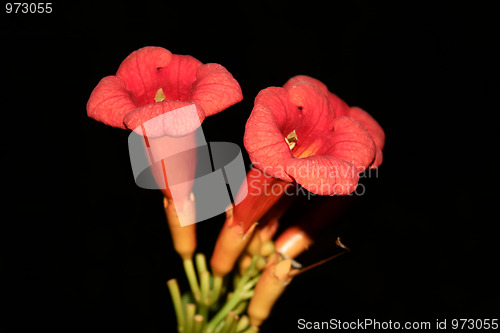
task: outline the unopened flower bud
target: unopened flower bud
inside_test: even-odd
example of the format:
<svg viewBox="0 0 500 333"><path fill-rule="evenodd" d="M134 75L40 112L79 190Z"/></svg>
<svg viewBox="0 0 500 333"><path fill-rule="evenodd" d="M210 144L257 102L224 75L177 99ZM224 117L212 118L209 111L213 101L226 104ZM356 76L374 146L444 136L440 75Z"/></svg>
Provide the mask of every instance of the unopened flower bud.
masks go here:
<svg viewBox="0 0 500 333"><path fill-rule="evenodd" d="M251 300L247 311L249 316L251 325L259 327L263 321L269 317L272 307L283 292L292 278L290 274L292 269L291 264L291 260L287 259L269 266L264 270L254 290L254 295Z"/></svg>
<svg viewBox="0 0 500 333"><path fill-rule="evenodd" d="M195 210L194 195L191 194L187 200L184 203L183 211L179 213L177 211L174 202L164 197L164 206L170 231L172 236L173 244L175 251L184 259L191 259L195 251L197 245L196 234L196 227L195 223L181 227L178 214L183 214L187 219L185 220L195 220Z"/></svg>
<svg viewBox="0 0 500 333"><path fill-rule="evenodd" d="M283 232L278 238L275 243L276 251L287 257L291 258L295 258L310 246L313 242L311 238L300 228L297 226L292 226Z"/></svg>
<svg viewBox="0 0 500 333"><path fill-rule="evenodd" d="M228 212L228 216L221 231L217 240L211 260L211 268L215 276L222 277L228 274L233 268L236 261L248 243L255 228L256 224L253 225L245 232L242 224L236 224L232 225L233 215Z"/></svg>

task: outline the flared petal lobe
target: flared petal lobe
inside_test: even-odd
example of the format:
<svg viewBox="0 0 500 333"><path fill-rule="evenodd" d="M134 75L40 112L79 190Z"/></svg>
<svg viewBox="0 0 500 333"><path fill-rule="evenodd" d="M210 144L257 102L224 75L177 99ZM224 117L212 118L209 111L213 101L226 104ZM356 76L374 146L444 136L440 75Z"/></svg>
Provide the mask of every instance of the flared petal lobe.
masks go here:
<svg viewBox="0 0 500 333"><path fill-rule="evenodd" d="M300 159L294 159L287 167L288 173L303 187L312 193L322 195L346 195L351 193L356 189L359 178L359 173L355 166L346 161L336 157L327 155L320 155L316 156L310 156Z"/></svg>
<svg viewBox="0 0 500 333"><path fill-rule="evenodd" d="M284 139L288 131L292 131L297 121L298 114L293 110L297 108L289 100L287 92L283 88L271 87L261 91L256 98L255 102L255 106L247 122L244 137L244 145L255 167L259 169L268 175L289 182L294 181L286 173L283 167L289 159L293 158L290 150Z"/></svg>
<svg viewBox="0 0 500 333"><path fill-rule="evenodd" d="M195 131L201 124L205 118L204 110L198 105L190 102L172 101L164 101L139 107L129 113L124 117L123 121L127 128L134 130L139 130L139 134L144 135L144 133L140 132L142 124L147 124L146 135L149 137L159 137L165 135L177 137L189 134Z"/></svg>
<svg viewBox="0 0 500 333"><path fill-rule="evenodd" d="M230 106L240 102L243 98L241 89L238 83L228 71L222 66L218 64L210 63L199 67L196 73L196 80L192 87L192 93L189 100L203 107L206 116L210 116L220 112Z"/></svg>
<svg viewBox="0 0 500 333"><path fill-rule="evenodd" d="M336 95L330 92L325 84L318 80L314 78L304 75L298 75L291 78L285 83L284 88L287 89L293 85L300 82L307 82L316 85L328 98L332 106L335 111L336 116L339 117L347 115L347 111L349 110L349 106L341 99Z"/></svg>
<svg viewBox="0 0 500 333"><path fill-rule="evenodd" d="M107 125L124 129L126 129L123 119L125 115L137 107L130 95L123 80L115 76L107 76L100 81L99 83L94 89L87 103L87 112L88 116Z"/></svg>
<svg viewBox="0 0 500 333"><path fill-rule="evenodd" d="M357 169L360 172L364 171L373 161L375 154L375 144L373 138L364 126L354 118L348 117L341 117L336 119L332 122L333 126L329 136L325 136L327 141L324 145L325 149L324 153L344 160L354 165Z"/></svg>
<svg viewBox="0 0 500 333"><path fill-rule="evenodd" d="M368 131L372 137L376 146L376 155L374 160L370 168L376 168L380 166L383 159L383 155L382 150L385 144L385 133L382 128L376 120L369 114L365 111L358 107L351 107L348 112L348 116L352 117L360 122Z"/></svg>
<svg viewBox="0 0 500 333"><path fill-rule="evenodd" d="M348 116L353 118L359 121L368 131L371 135L375 143L380 149L384 149L385 138L385 134L382 128L374 118L369 114L365 111L358 107L351 107Z"/></svg>
<svg viewBox="0 0 500 333"><path fill-rule="evenodd" d="M296 75L288 80L283 86L283 88L288 90L289 88L297 83L302 82L307 82L315 85L326 94L327 94L328 90L327 86L319 80L316 79L306 75Z"/></svg>

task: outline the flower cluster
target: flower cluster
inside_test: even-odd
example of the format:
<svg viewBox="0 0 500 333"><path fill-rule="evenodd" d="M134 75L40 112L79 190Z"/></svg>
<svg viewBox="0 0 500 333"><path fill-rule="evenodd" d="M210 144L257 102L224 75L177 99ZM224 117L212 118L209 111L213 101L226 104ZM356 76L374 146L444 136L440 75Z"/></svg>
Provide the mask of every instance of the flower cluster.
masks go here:
<svg viewBox="0 0 500 333"><path fill-rule="evenodd" d="M329 202L323 202L316 217L289 227L274 239L283 214L292 203L293 196L282 197L288 188L300 186L313 194L322 196L347 195L355 191L361 173L370 168L377 168L382 163L385 134L380 125L366 112L358 107L351 107L329 90L325 84L309 76L300 75L291 78L281 87L268 87L259 92L245 128L244 143L253 165L247 176L247 187L236 196L237 205L226 212L226 220L219 234L210 262L210 272L204 255L199 253L193 261L196 244L196 224L180 227L179 216L194 220L196 199L191 191L192 183L186 182L182 191L184 200L173 202L163 161L156 163L150 158L154 177L163 190L165 211L175 249L181 256L191 292L182 297L176 279L167 281L176 314L179 332L258 332L260 326L268 317L274 304L295 276L311 268L299 269L293 260L313 244L314 233L325 225L325 217L332 207ZM177 55L159 47L145 47L130 54L120 65L116 75L103 78L93 91L87 104L87 115L110 126L132 130L143 136L145 145L152 152L165 156L193 145L195 138L194 133L206 117L222 111L242 100L241 88L231 74L220 64L204 64L189 55ZM193 179L196 167L195 153L168 166L183 174L183 179ZM223 286L225 276L235 274L233 289ZM149 121L163 115L173 115L151 126L145 126ZM194 110L195 117L175 111L186 107ZM221 297L223 292L229 292L225 298Z"/></svg>

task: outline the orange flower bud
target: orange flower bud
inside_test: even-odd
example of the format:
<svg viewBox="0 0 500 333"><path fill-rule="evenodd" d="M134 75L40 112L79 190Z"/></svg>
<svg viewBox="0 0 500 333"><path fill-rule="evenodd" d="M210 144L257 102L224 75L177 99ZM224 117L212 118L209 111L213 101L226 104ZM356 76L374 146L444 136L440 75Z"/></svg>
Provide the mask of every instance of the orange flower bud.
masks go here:
<svg viewBox="0 0 500 333"><path fill-rule="evenodd" d="M309 235L303 231L300 227L296 226L292 226L284 231L278 238L275 243L276 247L276 251L290 258L295 258L310 246L313 242Z"/></svg>
<svg viewBox="0 0 500 333"><path fill-rule="evenodd" d="M249 316L251 325L259 327L263 321L269 317L272 307L281 295L292 278L290 274L291 272L291 260L287 259L277 263L276 262L266 268L263 272L254 290L254 295L251 300L247 311Z"/></svg>
<svg viewBox="0 0 500 333"><path fill-rule="evenodd" d="M222 277L228 274L233 268L236 261L248 243L255 228L256 222L245 232L242 224L233 224L233 216L231 211L228 211L226 220L218 237L211 260L211 265L212 271L215 276Z"/></svg>
<svg viewBox="0 0 500 333"><path fill-rule="evenodd" d="M170 231L172 236L173 244L176 251L182 258L183 260L188 259L192 259L194 253L197 245L196 234L196 226L194 222L196 217L195 214L195 207L194 196L192 192L188 199L185 200L183 210L179 213L177 211L174 202L164 197L164 206ZM193 221L193 224L182 226L181 227L178 214L183 214L185 218Z"/></svg>

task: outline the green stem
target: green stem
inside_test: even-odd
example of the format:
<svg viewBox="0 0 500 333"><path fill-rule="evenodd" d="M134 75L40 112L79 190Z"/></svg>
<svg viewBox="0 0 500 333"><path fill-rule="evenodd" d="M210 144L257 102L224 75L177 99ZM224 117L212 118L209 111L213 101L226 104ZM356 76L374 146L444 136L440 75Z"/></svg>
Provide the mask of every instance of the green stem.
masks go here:
<svg viewBox="0 0 500 333"><path fill-rule="evenodd" d="M230 333L235 333L237 332L237 328L238 318L237 316L231 327L229 331L227 332Z"/></svg>
<svg viewBox="0 0 500 333"><path fill-rule="evenodd" d="M220 321L224 319L227 315L240 301L240 291L236 291L233 295L225 304L215 316L210 321L207 326L207 331L208 333L212 333Z"/></svg>
<svg viewBox="0 0 500 333"><path fill-rule="evenodd" d="M260 274L259 274L253 278L253 279L248 282L243 286L242 285L242 290L249 290L253 288L256 285L260 278Z"/></svg>
<svg viewBox="0 0 500 333"><path fill-rule="evenodd" d="M210 305L213 305L219 298L223 283L223 277L215 276L214 275L213 284L213 288L210 301Z"/></svg>
<svg viewBox="0 0 500 333"><path fill-rule="evenodd" d="M242 300L233 310L233 312L237 315L239 315L245 311L248 305L248 301Z"/></svg>
<svg viewBox="0 0 500 333"><path fill-rule="evenodd" d="M227 315L226 314L223 330L222 328L221 333L228 333L231 329L234 324L235 326L235 321L237 318L238 317L234 314L235 313L230 311Z"/></svg>
<svg viewBox="0 0 500 333"><path fill-rule="evenodd" d="M202 331L204 321L204 317L200 314L198 314L194 316L194 320L193 333L201 333Z"/></svg>
<svg viewBox="0 0 500 333"><path fill-rule="evenodd" d="M192 333L193 331L194 324L194 320L196 309L196 305L194 304L186 304L185 309L186 307L186 318L185 333Z"/></svg>
<svg viewBox="0 0 500 333"><path fill-rule="evenodd" d="M202 325L203 326L206 322L207 321L209 308L206 306L200 306L199 311L199 315L203 318Z"/></svg>
<svg viewBox="0 0 500 333"><path fill-rule="evenodd" d="M201 272L200 277L200 281L201 295L199 303L199 313L205 318L207 318L208 312L209 297L210 281L210 275L209 271L206 270Z"/></svg>
<svg viewBox="0 0 500 333"><path fill-rule="evenodd" d="M248 290L250 291L245 291L240 294L240 300L243 300L241 301L247 300L253 297L254 293L254 290Z"/></svg>
<svg viewBox="0 0 500 333"><path fill-rule="evenodd" d="M201 296L200 303L205 304L203 305L208 305L209 300L210 278L210 273L207 271L203 271L200 275L200 280Z"/></svg>
<svg viewBox="0 0 500 333"><path fill-rule="evenodd" d="M243 299L247 299L249 295L248 289L247 282L253 285L256 278L249 282L249 281L253 276L256 272L255 267L256 263L259 258L260 257L256 255L252 257L252 262L239 281L234 291L232 296L212 319L208 324L207 329L207 333L212 333L217 326L219 322L225 318L229 312L233 310L240 302Z"/></svg>
<svg viewBox="0 0 500 333"><path fill-rule="evenodd" d="M197 269L199 275L200 275L205 271L207 271L207 265L205 255L202 253L197 253L195 256L196 269Z"/></svg>
<svg viewBox="0 0 500 333"><path fill-rule="evenodd" d="M213 332L214 333L221 333L224 327L224 321L221 321L215 328Z"/></svg>
<svg viewBox="0 0 500 333"><path fill-rule="evenodd" d="M193 261L192 259L184 259L183 262L184 267L187 278L192 292L194 297L197 302L200 302L200 291L194 266Z"/></svg>
<svg viewBox="0 0 500 333"><path fill-rule="evenodd" d="M247 283L250 278L252 277L256 270L255 271L255 266L259 258L259 256L255 255L252 258L252 260L249 266L243 275L239 280L235 289L237 290Z"/></svg>
<svg viewBox="0 0 500 333"><path fill-rule="evenodd" d="M178 332L183 332L185 323L184 318L184 310L182 305L182 301L179 287L176 279L172 279L166 282L169 289L177 319Z"/></svg>

